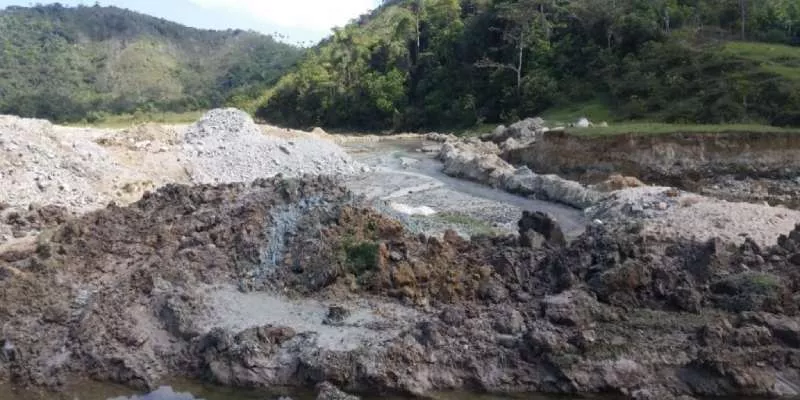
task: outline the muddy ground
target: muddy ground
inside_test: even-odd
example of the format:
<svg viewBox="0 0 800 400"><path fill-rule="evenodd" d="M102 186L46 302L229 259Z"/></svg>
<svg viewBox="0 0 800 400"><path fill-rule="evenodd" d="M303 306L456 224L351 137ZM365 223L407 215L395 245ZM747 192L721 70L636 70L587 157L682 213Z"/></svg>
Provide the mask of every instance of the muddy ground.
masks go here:
<svg viewBox="0 0 800 400"><path fill-rule="evenodd" d="M328 380L350 391L422 394L433 390L464 389L499 392L621 393L643 398L649 393L703 395L796 395L800 387L797 300L800 229L781 239L780 244L764 249L752 243L736 248L714 241L677 243L643 239L635 226L612 229L593 227L568 245L547 218L533 213L521 220L522 236L462 238L450 232L439 239L410 234L401 224L376 213L330 180L311 178L303 180L268 179L248 185L204 186L169 186L128 207L110 207L47 229L36 241L2 252L0 313L3 317L4 352L0 380L23 384L59 387L79 375L144 388L176 375L244 387L282 385L310 386Z"/></svg>
<svg viewBox="0 0 800 400"><path fill-rule="evenodd" d="M339 140L371 172L347 177L276 177L252 182L214 185L169 184L129 204L121 201L89 212L44 204L6 211L4 223L18 233L0 243L0 383L59 391L85 378L147 390L178 377L243 388L312 387L327 381L347 391L372 395L420 395L449 390L498 393L602 393L641 399L667 399L682 396L800 396L800 228L792 229L792 213L777 221L767 219L781 210L762 206L753 210L748 227L753 235L716 237L725 225L689 236L698 224L659 232L641 218L617 218L598 223L581 210L507 193L442 174L433 154L415 151L430 144L410 135L400 142ZM701 201L685 206L659 188L615 191L606 211L632 198L634 204L654 203L647 220L688 221L664 216L720 205Z"/></svg>

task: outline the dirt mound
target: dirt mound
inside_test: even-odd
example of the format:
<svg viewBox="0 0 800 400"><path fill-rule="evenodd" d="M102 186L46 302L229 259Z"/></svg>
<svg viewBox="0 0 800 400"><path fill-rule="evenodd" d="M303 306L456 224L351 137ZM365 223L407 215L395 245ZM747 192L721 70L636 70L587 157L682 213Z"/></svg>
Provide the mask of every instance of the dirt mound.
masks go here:
<svg viewBox="0 0 800 400"><path fill-rule="evenodd" d="M0 379L48 385L57 384L68 371L80 371L98 379L147 386L186 357L179 355L186 341L175 342L174 336L183 337L192 333L180 311L198 302L198 287L204 283L231 283L241 286L256 285L268 273L269 263L264 253L268 240L265 227L276 224L274 210L282 206L300 209L299 203L307 200L309 208L344 204L350 196L331 181L319 179L302 181L256 181L251 186L239 185L189 188L182 186L167 186L127 208L111 207L74 219L40 236L26 257L18 253L10 262L0 261L0 317L4 322L2 333L6 343L14 348L15 356L0 363Z"/></svg>
<svg viewBox="0 0 800 400"><path fill-rule="evenodd" d="M800 286L800 226L768 248L750 241L736 248L716 240L703 242L646 236L638 226L594 226L569 245L560 240L556 225L544 215L529 215L520 222L526 241L514 236L461 238L451 232L441 240L408 234L399 223L367 209L329 178L310 178L295 180L273 179L218 186L168 186L127 207L112 206L65 222L42 233L29 247L0 253L1 381L56 386L74 374L138 386L154 386L163 376L201 377L236 386L310 385L328 381L348 392L400 392L421 394L433 390L476 388L489 391L607 392L706 395L797 395L800 387L798 297Z"/></svg>
<svg viewBox="0 0 800 400"><path fill-rule="evenodd" d="M11 240L12 238L21 238L27 236L32 233L37 233L45 229L50 228L62 223L76 215L63 207L51 205L43 206L39 206L32 204L27 209L12 208L5 208L0 204L0 245Z"/></svg>
<svg viewBox="0 0 800 400"><path fill-rule="evenodd" d="M148 139L168 140L176 134L172 128L158 128L148 125L124 131L54 126L46 121L0 116L0 186L14 189L0 191L0 201L20 209L25 209L31 204L60 206L76 212L83 212L96 209L114 201L128 203L137 200L143 191L163 184L186 181L186 174L181 160L168 150L161 147L166 144Z"/></svg>
<svg viewBox="0 0 800 400"><path fill-rule="evenodd" d="M668 237L674 240L691 240L706 241L713 238L719 238L728 243L742 244L748 238L763 246L771 245L777 236L791 230L800 218L800 212L784 208L757 204L728 202L667 187L645 186L646 187L629 188L613 192L602 202L598 203L586 210L586 214L592 219L611 224L637 221L642 224L644 235L663 238Z"/></svg>
<svg viewBox="0 0 800 400"><path fill-rule="evenodd" d="M208 112L198 121L185 131L185 143L182 147L182 156L191 161L191 176L196 183L216 183L247 182L280 174L287 177L296 177L307 174L340 176L362 172L366 168L354 161L339 147L331 142L315 138L310 135L292 140L287 140L277 137L264 135L261 129L248 114L236 109L216 109Z"/></svg>
<svg viewBox="0 0 800 400"><path fill-rule="evenodd" d="M14 206L27 207L28 203L54 204L75 209L84 209L97 205L99 195L96 188L99 182L111 176L122 175L121 168L102 147L89 141L72 140L56 134L52 125L45 121L2 116L0 120L0 187L8 189L0 191L0 202L6 202Z"/></svg>

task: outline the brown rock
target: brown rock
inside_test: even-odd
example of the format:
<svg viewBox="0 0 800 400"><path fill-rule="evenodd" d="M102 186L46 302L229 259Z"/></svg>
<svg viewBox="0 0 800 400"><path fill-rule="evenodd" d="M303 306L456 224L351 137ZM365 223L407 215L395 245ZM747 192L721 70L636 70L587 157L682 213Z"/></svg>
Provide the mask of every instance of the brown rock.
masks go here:
<svg viewBox="0 0 800 400"><path fill-rule="evenodd" d="M632 188L645 186L645 184L635 177L619 175L619 174L612 175L606 180L596 185L595 184L595 189L600 191L607 192L625 189L626 188Z"/></svg>
<svg viewBox="0 0 800 400"><path fill-rule="evenodd" d="M566 242L564 235L560 227L556 221L545 213L539 212L535 212L523 211L523 215L518 224L521 244L530 248L535 241L530 232L534 232L543 236L548 243L558 246L564 246Z"/></svg>

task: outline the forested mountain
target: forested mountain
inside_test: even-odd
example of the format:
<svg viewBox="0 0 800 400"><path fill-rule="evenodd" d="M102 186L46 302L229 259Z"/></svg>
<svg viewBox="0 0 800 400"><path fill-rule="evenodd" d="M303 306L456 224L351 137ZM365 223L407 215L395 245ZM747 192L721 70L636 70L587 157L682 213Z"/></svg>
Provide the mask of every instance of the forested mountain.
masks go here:
<svg viewBox="0 0 800 400"><path fill-rule="evenodd" d="M800 0L391 0L347 26L305 56L296 69L281 80L257 115L272 122L304 127L316 125L345 128L404 129L467 126L478 123L507 121L538 114L554 107L587 103L609 109L613 118L692 123L755 122L782 125L800 125L800 15Z"/></svg>
<svg viewBox="0 0 800 400"><path fill-rule="evenodd" d="M0 114L4 113L66 121L97 118L100 113L129 113L139 111L180 111L201 109L228 103L238 104L259 96L296 62L302 52L299 48L278 42L271 37L252 32L199 30L116 7L80 6L75 8L53 5L31 7L10 7L0 11Z"/></svg>

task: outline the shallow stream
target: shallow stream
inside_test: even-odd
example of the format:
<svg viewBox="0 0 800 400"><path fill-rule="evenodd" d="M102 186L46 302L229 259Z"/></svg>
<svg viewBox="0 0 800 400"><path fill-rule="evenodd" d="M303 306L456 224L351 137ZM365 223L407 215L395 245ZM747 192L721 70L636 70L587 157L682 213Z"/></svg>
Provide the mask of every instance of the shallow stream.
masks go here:
<svg viewBox="0 0 800 400"><path fill-rule="evenodd" d="M569 237L575 237L584 231L587 220L581 211L568 206L516 195L478 183L448 176L442 172L443 164L435 158L434 154L417 152L426 142L416 139L400 139L366 143L350 143L343 146L353 158L373 168L373 179L359 180L350 184L351 189L359 193L363 193L370 197L391 197L396 201L415 206L431 206L438 211L465 211L473 208L479 219L494 222L505 222L516 231L516 222L523 210L544 212L557 219L563 231Z"/></svg>

